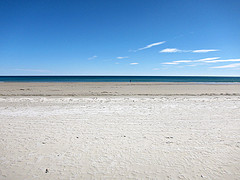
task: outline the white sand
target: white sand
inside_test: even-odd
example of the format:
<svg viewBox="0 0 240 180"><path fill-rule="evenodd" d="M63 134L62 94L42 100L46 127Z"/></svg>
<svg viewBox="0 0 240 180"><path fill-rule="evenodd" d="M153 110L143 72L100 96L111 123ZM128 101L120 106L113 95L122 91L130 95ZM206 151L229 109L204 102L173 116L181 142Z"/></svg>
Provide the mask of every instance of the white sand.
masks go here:
<svg viewBox="0 0 240 180"><path fill-rule="evenodd" d="M0 83L0 96L82 96L134 96L150 96L148 95L156 96L166 96L164 95L170 96L174 95L189 96L189 95L193 96L215 95L240 96L240 83L228 84L224 84L220 83L216 84L210 84L188 83L163 83L159 82L153 83L154 82L144 83L131 83L121 82L103 83L101 82L93 83L88 83Z"/></svg>
<svg viewBox="0 0 240 180"><path fill-rule="evenodd" d="M14 180L19 179L97 179L223 179L240 179L240 96L140 96L132 97L128 96L60 97L16 97L15 92L10 92L11 96L5 96L7 91L1 91L4 96L0 97L0 179Z"/></svg>

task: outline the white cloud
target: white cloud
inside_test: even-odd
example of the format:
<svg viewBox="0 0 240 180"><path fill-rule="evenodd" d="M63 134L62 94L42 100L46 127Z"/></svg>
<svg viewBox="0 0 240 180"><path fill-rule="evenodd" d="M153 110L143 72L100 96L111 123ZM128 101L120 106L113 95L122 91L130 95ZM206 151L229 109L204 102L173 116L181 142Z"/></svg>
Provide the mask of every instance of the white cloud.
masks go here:
<svg viewBox="0 0 240 180"><path fill-rule="evenodd" d="M164 64L170 65L173 64L180 64L176 62L164 62L166 63L161 63Z"/></svg>
<svg viewBox="0 0 240 180"><path fill-rule="evenodd" d="M154 71L161 70L158 68L153 68Z"/></svg>
<svg viewBox="0 0 240 180"><path fill-rule="evenodd" d="M225 62L239 62L240 60L240 59L228 59L226 60L220 60L208 61L204 61L208 63L212 63Z"/></svg>
<svg viewBox="0 0 240 180"><path fill-rule="evenodd" d="M200 53L204 53L216 51L220 51L216 49L209 49L195 50L182 50L175 48L168 48L164 49L158 52L163 53L172 53L183 52L187 52Z"/></svg>
<svg viewBox="0 0 240 180"><path fill-rule="evenodd" d="M92 60L98 57L95 55L93 56L88 58L88 60Z"/></svg>
<svg viewBox="0 0 240 180"><path fill-rule="evenodd" d="M127 57L117 57L117 59L125 59L130 57L125 56Z"/></svg>
<svg viewBox="0 0 240 180"><path fill-rule="evenodd" d="M183 63L195 63L195 64L187 65L188 66L195 66L200 64L196 64L197 62L209 63L213 63L230 62L240 62L240 59L233 59L219 60L220 57L213 57L211 58L207 58L196 60L181 60L177 61L167 62L161 63L163 64L167 64L169 65ZM212 68L231 68L240 66L240 63L235 63L237 64L232 64L223 66L211 67Z"/></svg>
<svg viewBox="0 0 240 180"><path fill-rule="evenodd" d="M150 48L154 46L160 45L166 42L167 41L160 41L162 42L153 43L142 48L137 49L136 51L138 51Z"/></svg>
<svg viewBox="0 0 240 180"><path fill-rule="evenodd" d="M197 60L181 60L169 62L163 63L161 64L174 64L185 63L189 63L193 62L191 63L198 62L211 62L211 60L215 60L221 58L219 57L214 57L210 58L206 58Z"/></svg>
<svg viewBox="0 0 240 180"><path fill-rule="evenodd" d="M138 63L130 63L130 65L136 65L140 63Z"/></svg>
<svg viewBox="0 0 240 180"><path fill-rule="evenodd" d="M240 67L240 63L234 63L236 64L231 64L222 66L210 67L213 68L231 68Z"/></svg>
<svg viewBox="0 0 240 180"><path fill-rule="evenodd" d="M162 50L161 49L160 53L172 53L181 52L183 51L175 48L167 48Z"/></svg>
<svg viewBox="0 0 240 180"><path fill-rule="evenodd" d="M173 61L173 63L185 63L194 62L191 60L181 60L177 61Z"/></svg>
<svg viewBox="0 0 240 180"><path fill-rule="evenodd" d="M209 52L220 51L217 49L204 49L200 50L194 50L191 52L196 53L205 53Z"/></svg>
<svg viewBox="0 0 240 180"><path fill-rule="evenodd" d="M174 64L185 63L194 62L191 60L178 60L180 61L176 61L161 63L164 64L171 64L169 65Z"/></svg>
<svg viewBox="0 0 240 180"><path fill-rule="evenodd" d="M221 58L219 57L213 57L211 58L207 58L196 60L194 61L197 62L201 62L215 60Z"/></svg>

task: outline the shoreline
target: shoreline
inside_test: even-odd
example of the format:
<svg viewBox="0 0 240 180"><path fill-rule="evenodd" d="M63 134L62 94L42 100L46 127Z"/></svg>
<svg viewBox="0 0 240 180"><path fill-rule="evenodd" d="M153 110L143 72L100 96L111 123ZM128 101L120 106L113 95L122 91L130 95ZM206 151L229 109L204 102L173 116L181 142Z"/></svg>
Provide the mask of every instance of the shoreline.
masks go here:
<svg viewBox="0 0 240 180"><path fill-rule="evenodd" d="M125 82L73 82L75 83L69 82L65 83L59 82L58 83L54 82L44 83L40 82L34 83L27 82L27 83L12 82L8 83L0 83L0 96L6 97L7 96L66 96L82 97L91 96L240 96L240 84L206 84L185 82L180 83L152 82L131 82L133 83Z"/></svg>

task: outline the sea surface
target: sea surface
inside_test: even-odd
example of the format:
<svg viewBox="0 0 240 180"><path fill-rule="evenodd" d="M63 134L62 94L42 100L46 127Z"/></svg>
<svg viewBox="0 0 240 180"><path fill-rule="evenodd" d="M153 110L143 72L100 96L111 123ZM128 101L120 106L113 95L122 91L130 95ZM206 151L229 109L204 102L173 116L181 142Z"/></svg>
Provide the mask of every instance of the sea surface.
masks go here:
<svg viewBox="0 0 240 180"><path fill-rule="evenodd" d="M200 76L0 76L0 82L189 82L210 83L239 83L240 81L240 77L212 77Z"/></svg>

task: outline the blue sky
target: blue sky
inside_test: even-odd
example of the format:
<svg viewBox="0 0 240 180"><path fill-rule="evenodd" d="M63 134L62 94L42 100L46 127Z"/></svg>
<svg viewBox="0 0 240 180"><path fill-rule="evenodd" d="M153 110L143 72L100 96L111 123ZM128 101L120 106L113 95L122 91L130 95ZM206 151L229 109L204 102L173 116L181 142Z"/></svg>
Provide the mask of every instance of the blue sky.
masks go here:
<svg viewBox="0 0 240 180"><path fill-rule="evenodd" d="M235 0L115 0L77 0L41 0L37 1L27 0L1 0L0 5L0 75L221 75L240 76L240 0Z"/></svg>

